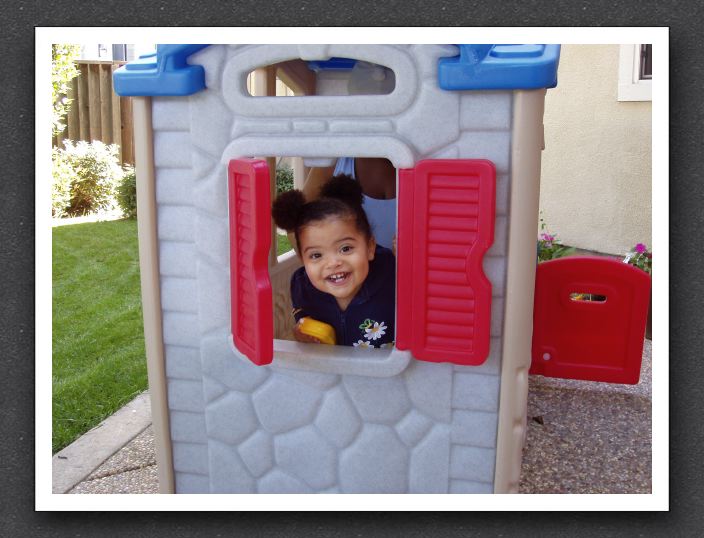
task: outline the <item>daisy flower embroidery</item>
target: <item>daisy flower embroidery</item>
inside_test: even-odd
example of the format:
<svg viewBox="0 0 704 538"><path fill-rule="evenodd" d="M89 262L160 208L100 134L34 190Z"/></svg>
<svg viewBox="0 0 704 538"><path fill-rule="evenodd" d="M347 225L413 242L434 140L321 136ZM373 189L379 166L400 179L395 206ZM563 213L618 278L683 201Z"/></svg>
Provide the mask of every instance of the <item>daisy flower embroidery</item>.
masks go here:
<svg viewBox="0 0 704 538"><path fill-rule="evenodd" d="M355 343L353 343L353 346L368 349L372 349L374 346L371 345L369 341L366 341L360 340Z"/></svg>
<svg viewBox="0 0 704 538"><path fill-rule="evenodd" d="M383 321L381 323L375 322L372 325L365 328L365 337L369 340L376 340L382 337L386 332L387 327L385 325Z"/></svg>

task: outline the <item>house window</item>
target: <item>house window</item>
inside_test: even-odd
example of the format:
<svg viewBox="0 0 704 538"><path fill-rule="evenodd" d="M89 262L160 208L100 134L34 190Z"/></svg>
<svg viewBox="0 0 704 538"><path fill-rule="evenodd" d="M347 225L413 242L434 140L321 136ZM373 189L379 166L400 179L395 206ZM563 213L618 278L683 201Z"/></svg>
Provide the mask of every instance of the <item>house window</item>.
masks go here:
<svg viewBox="0 0 704 538"><path fill-rule="evenodd" d="M652 79L652 44L644 44L640 46L640 52L641 56L640 67L640 80L648 80Z"/></svg>
<svg viewBox="0 0 704 538"><path fill-rule="evenodd" d="M269 182L271 166L278 160L270 157L271 164L263 160L247 159L231 161L229 169L229 194L231 225L231 287L233 349L239 358L261 364L269 364L275 355L278 367L378 377L388 377L396 375L405 369L410 360L410 352L391 348L372 350L343 346L303 344L291 340L293 319L290 304L290 275L302 264L293 250L269 257L266 264L267 252L259 247L269 234L270 208L268 193L272 190Z"/></svg>
<svg viewBox="0 0 704 538"><path fill-rule="evenodd" d="M276 256L270 254L271 236L275 233L270 224L270 204L272 165L261 159L232 159L228 166L230 230L231 324L234 348L239 357L259 365L270 364L275 356L278 366L374 376L395 375L408 364L411 354L421 360L469 365L482 365L489 353L491 306L491 285L482 270L482 258L493 242L495 195L495 166L487 160L420 160L414 168L399 170L397 196L398 204L397 254L396 335L396 347L389 349L360 352L351 347L302 344L283 339L291 333L289 307L279 308L288 302L290 275L301 264L292 251Z"/></svg>
<svg viewBox="0 0 704 538"><path fill-rule="evenodd" d="M262 65L258 47L253 47L238 58L238 62L228 61L224 70L222 83L236 89L223 96L231 109L246 111L247 116L254 117L261 115L270 117L278 114L322 118L337 115L349 118L356 117L376 118L382 116L391 116L407 110L415 99L420 81L416 75L416 68L408 55L391 46L369 55L357 45L342 45L336 48L341 57L323 61L305 61L295 55L295 49L288 45L279 45L269 52L282 61L274 64ZM277 77L294 92L277 93L274 82ZM350 94L363 100L364 107L350 107ZM302 45L307 52L302 57L317 57L321 52ZM312 99L324 102L324 106L311 106ZM332 69L328 62L333 62Z"/></svg>
<svg viewBox="0 0 704 538"><path fill-rule="evenodd" d="M259 67L247 75L247 90L250 96L272 95L257 91L256 79L268 71L275 73L277 81L275 96L291 97L297 95L339 96L356 95L386 95L392 93L395 87L396 79L393 70L385 66L369 62L338 58L334 60L305 62L297 59Z"/></svg>
<svg viewBox="0 0 704 538"><path fill-rule="evenodd" d="M112 50L112 57L113 61L127 61L127 45L123 44L111 44Z"/></svg>
<svg viewBox="0 0 704 538"><path fill-rule="evenodd" d="M635 45L620 45L619 66L618 95L618 101L652 101L652 44L637 44Z"/></svg>

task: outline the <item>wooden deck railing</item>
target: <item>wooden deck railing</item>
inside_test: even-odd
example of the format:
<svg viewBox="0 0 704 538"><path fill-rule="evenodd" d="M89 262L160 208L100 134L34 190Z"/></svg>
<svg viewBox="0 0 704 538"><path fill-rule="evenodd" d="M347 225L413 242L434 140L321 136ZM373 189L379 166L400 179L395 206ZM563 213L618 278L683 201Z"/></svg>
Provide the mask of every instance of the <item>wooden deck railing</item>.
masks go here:
<svg viewBox="0 0 704 538"><path fill-rule="evenodd" d="M97 61L78 60L76 64L81 74L72 81L68 96L72 100L67 119L67 128L53 139L53 144L61 148L63 139L69 139L75 142L80 140L91 141L99 140L107 144L117 144L120 148L120 163L125 164L134 164L134 147L132 117L132 103L130 97L121 97L113 92L112 75L115 70L126 62Z"/></svg>

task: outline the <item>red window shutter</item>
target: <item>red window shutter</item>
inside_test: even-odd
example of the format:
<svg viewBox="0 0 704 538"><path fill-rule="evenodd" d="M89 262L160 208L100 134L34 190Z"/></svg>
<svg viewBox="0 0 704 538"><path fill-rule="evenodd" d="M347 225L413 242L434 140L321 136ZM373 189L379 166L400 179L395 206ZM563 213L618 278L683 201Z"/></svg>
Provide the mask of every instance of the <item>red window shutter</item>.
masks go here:
<svg viewBox="0 0 704 538"><path fill-rule="evenodd" d="M529 373L559 378L631 384L639 383L643 344L650 296L651 277L641 270L617 260L601 257L567 257L541 263L537 266L534 307L534 320L531 367Z"/></svg>
<svg viewBox="0 0 704 538"><path fill-rule="evenodd" d="M399 170L397 310L397 348L410 350L416 359L434 362L449 362L466 365L481 365L489 355L491 310L491 285L483 272L482 264L483 256L493 243L495 212L495 168L492 162L485 160L428 160L419 162L415 168Z"/></svg>
<svg viewBox="0 0 704 538"><path fill-rule="evenodd" d="M271 243L271 202L269 169L265 161L252 159L238 159L230 161L228 169L229 189L230 249L231 301L231 326L234 343L237 349L257 365L270 364L273 358L273 315L272 292L268 269L268 256Z"/></svg>

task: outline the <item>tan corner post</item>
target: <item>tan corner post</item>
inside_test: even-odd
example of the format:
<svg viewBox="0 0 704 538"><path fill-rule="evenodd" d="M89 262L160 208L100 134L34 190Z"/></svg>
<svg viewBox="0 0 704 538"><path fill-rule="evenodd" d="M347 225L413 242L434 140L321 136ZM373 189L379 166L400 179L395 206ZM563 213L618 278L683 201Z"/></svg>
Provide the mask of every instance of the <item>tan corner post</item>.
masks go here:
<svg viewBox="0 0 704 538"><path fill-rule="evenodd" d="M151 108L151 97L133 97L134 138L135 144L135 166L137 182L137 201L140 271L145 340L152 421L154 433L159 489L159 493L175 493L174 478L169 422L163 340L158 251L156 196Z"/></svg>
<svg viewBox="0 0 704 538"><path fill-rule="evenodd" d="M514 93L511 162L510 225L508 244L508 261L506 291L501 382L494 493L518 493L522 458L522 451L525 439L528 389L528 371L530 367L533 319L533 309L536 263L536 237L538 225L541 152L543 148L543 120L545 89L532 91L518 91Z"/></svg>

